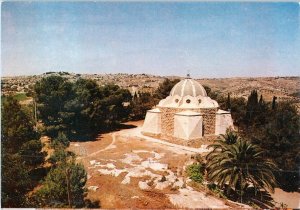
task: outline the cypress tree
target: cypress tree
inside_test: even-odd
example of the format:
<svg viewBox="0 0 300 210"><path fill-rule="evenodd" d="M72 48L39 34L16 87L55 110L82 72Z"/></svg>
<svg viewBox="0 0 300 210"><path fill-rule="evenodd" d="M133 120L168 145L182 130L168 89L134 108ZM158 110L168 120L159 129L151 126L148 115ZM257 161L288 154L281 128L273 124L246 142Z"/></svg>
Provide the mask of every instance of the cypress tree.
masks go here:
<svg viewBox="0 0 300 210"><path fill-rule="evenodd" d="M254 117L257 111L258 105L258 95L256 90L253 90L249 96L248 99L247 103L246 116L246 122L251 122Z"/></svg>
<svg viewBox="0 0 300 210"><path fill-rule="evenodd" d="M227 109L230 110L231 108L231 102L230 95L228 92L228 95L226 105Z"/></svg>
<svg viewBox="0 0 300 210"><path fill-rule="evenodd" d="M275 96L273 96L272 105L272 109L273 111L276 107L276 101L277 97Z"/></svg>
<svg viewBox="0 0 300 210"><path fill-rule="evenodd" d="M260 96L259 105L262 106L263 102L263 96L262 95Z"/></svg>

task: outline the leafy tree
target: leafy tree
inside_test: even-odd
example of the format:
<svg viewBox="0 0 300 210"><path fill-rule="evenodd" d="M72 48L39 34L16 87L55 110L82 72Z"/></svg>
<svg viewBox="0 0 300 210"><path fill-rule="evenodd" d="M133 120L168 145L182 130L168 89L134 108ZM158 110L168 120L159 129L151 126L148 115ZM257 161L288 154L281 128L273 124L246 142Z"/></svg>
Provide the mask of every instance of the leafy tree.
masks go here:
<svg viewBox="0 0 300 210"><path fill-rule="evenodd" d="M2 111L1 136L1 140L3 144L3 149L8 150L13 153L17 152L24 142L26 142L30 140L39 138L39 133L35 132L33 128L34 124L32 118L28 116L24 110L21 107L17 100L13 99L10 95L3 104Z"/></svg>
<svg viewBox="0 0 300 210"><path fill-rule="evenodd" d="M246 100L242 97L233 97L235 98L231 98L231 114L235 125L239 127L237 128L243 128L244 126L244 117L246 114Z"/></svg>
<svg viewBox="0 0 300 210"><path fill-rule="evenodd" d="M44 161L45 155L46 157L46 152L42 152L42 144L40 140L31 140L29 141L24 143L21 147L18 153L21 155L23 159L25 164L29 166L33 169L41 165Z"/></svg>
<svg viewBox="0 0 300 210"><path fill-rule="evenodd" d="M274 160L280 168L280 172L276 173L277 179L281 188L288 191L292 191L297 190L300 186L299 168L300 162L300 133L299 135L300 126L299 122L300 118L295 106L288 102L279 102L277 106L276 110L270 110L268 119L267 123L258 130L258 128L254 134L248 134L253 142L260 145L266 152L266 156Z"/></svg>
<svg viewBox="0 0 300 210"><path fill-rule="evenodd" d="M207 94L207 96L208 96L213 99L216 100L217 100L218 96L219 98L219 93L215 91L212 90L209 86L203 85L204 88Z"/></svg>
<svg viewBox="0 0 300 210"><path fill-rule="evenodd" d="M25 194L27 193L31 186L28 167L25 164L22 159L18 154L13 154L5 152L7 151L2 151L1 157L2 161L1 168L1 206L6 208L19 207L25 207L26 204L25 199Z"/></svg>
<svg viewBox="0 0 300 210"><path fill-rule="evenodd" d="M272 161L265 159L263 151L258 147L242 139L238 139L236 143L232 144L227 144L228 140L218 140L213 144L208 147L213 149L207 156L207 174L209 179L219 187L223 189L228 184L227 191L232 189L240 195L240 201L243 202L243 195L251 183L257 193L260 189L273 190L276 182L273 172L276 168L275 164Z"/></svg>
<svg viewBox="0 0 300 210"><path fill-rule="evenodd" d="M83 165L76 163L74 159L70 161L58 164L57 167L52 168L46 177L44 182L42 183L42 187L35 193L34 198L39 205L43 207L84 207L84 193L86 190L84 186L87 180L87 175L84 169Z"/></svg>
<svg viewBox="0 0 300 210"><path fill-rule="evenodd" d="M69 139L67 137L63 132L59 132L57 137L53 139L51 143L51 147L54 149L60 148L64 148L63 149L68 147L70 143Z"/></svg>
<svg viewBox="0 0 300 210"><path fill-rule="evenodd" d="M56 148L53 153L48 160L51 164L55 165L66 162L70 157L71 157L75 158L75 154L74 153L70 151L66 151L62 148Z"/></svg>
<svg viewBox="0 0 300 210"><path fill-rule="evenodd" d="M129 91L122 89L116 85L109 84L102 87L99 87L95 81L83 79L79 79L74 83L69 82L64 78L57 76L50 76L45 78L44 78L35 85L36 97L39 104L39 109L41 118L46 128L46 133L52 137L57 136L60 131L64 131L67 136L89 134L86 136L92 135L101 129L105 129L111 127L127 119L130 112L128 107L124 106L124 102L127 102L131 100L131 95Z"/></svg>
<svg viewBox="0 0 300 210"><path fill-rule="evenodd" d="M124 102L130 102L132 98L130 92L127 90L123 89L116 85L112 85L110 84L100 88L103 97L100 104L102 108L102 112L101 113L102 117L104 117L104 125L109 128L115 127L118 124L123 121L127 119L130 113L130 107L128 106L124 106Z"/></svg>
<svg viewBox="0 0 300 210"><path fill-rule="evenodd" d="M74 114L65 108L65 102L71 100L74 96L72 89L72 83L68 82L66 79L59 76L48 76L37 82L34 87L35 93L35 97L38 104L39 117L40 117L46 127L46 131L48 135L52 136L52 137L57 135L59 131L64 131L68 130L69 120L70 116L73 116Z"/></svg>
<svg viewBox="0 0 300 210"><path fill-rule="evenodd" d="M139 97L134 98L131 106L131 115L132 119L137 120L144 119L147 111L148 110L152 109L153 106L155 106L155 100L153 100L153 96L150 95L152 94L145 92L140 92L139 95Z"/></svg>
<svg viewBox="0 0 300 210"><path fill-rule="evenodd" d="M155 98L159 99L160 100L166 98L168 95L169 97L170 92L176 83L177 84L180 80L178 79L171 80L167 78L161 83L160 83L158 88L155 92L154 94Z"/></svg>
<svg viewBox="0 0 300 210"><path fill-rule="evenodd" d="M37 166L39 166L44 160L45 154L41 152L42 145L39 139L39 134L35 131L33 126L34 124L32 119L16 100L11 97L8 97L3 104L2 111L2 121L1 125L2 133L1 145L2 163L1 173L2 181L1 179L2 187L2 205L6 207L26 207L25 194L34 187L33 184L34 182L33 177L29 176L29 173L33 172Z"/></svg>
<svg viewBox="0 0 300 210"><path fill-rule="evenodd" d="M70 112L74 112L74 114L69 123L70 123L75 131L80 133L87 132L96 128L98 124L97 122L101 123L104 120L101 118L97 118L96 115L98 111L101 111L100 102L102 95L100 91L99 87L95 81L82 79L78 79L73 86L73 91L75 96L72 100L64 102L66 107Z"/></svg>

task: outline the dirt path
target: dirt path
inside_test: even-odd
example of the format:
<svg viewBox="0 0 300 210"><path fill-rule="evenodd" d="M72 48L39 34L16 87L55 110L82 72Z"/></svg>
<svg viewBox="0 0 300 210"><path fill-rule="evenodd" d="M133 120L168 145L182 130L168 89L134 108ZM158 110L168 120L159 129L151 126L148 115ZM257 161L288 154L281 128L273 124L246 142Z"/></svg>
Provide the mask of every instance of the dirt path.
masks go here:
<svg viewBox="0 0 300 210"><path fill-rule="evenodd" d="M201 148L194 148L181 145L175 144L158 139L152 137L146 136L141 133L141 127L138 127L133 129L127 130L123 130L120 135L122 135L129 138L132 137L136 137L141 138L141 140L147 141L164 145L170 147L172 147L173 151L178 151L183 152L181 151L186 151L194 153L205 153L210 151L207 149L207 145L202 145Z"/></svg>
<svg viewBox="0 0 300 210"><path fill-rule="evenodd" d="M123 130L103 135L102 137L95 141L87 142L77 142L70 147L71 150L82 148L86 149L86 154L78 155L78 160L84 164L88 174L87 188L89 189L88 194L88 198L95 200L100 200L102 208L205 208L228 208L224 201L210 196L206 196L204 192L197 191L192 188L187 186L184 173L186 164L190 164L192 154L203 152L207 152L206 146L198 149L177 145L157 139L143 136L140 132L141 128L136 128ZM165 180L161 181L164 175Z"/></svg>
<svg viewBox="0 0 300 210"><path fill-rule="evenodd" d="M87 155L87 156L81 158L86 158L94 156L100 153L101 152L111 149L113 149L117 147L114 145L116 140L116 136L115 138L116 133L113 133L109 135L113 136L112 137L112 141L109 145L102 149Z"/></svg>

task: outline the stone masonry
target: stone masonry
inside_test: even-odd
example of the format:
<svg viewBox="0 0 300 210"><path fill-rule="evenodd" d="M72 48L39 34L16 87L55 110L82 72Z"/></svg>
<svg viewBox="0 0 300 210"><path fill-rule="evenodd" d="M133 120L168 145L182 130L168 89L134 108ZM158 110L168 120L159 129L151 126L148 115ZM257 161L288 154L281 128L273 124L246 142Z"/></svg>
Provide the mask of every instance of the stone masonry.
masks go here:
<svg viewBox="0 0 300 210"><path fill-rule="evenodd" d="M214 135L215 131L215 127L216 117L217 108L203 109L183 109L164 107L158 107L162 113L161 116L161 125L162 125L161 129L161 133L162 137L172 137L174 133L174 117L175 113L176 113L188 110L201 113L203 117L203 135Z"/></svg>

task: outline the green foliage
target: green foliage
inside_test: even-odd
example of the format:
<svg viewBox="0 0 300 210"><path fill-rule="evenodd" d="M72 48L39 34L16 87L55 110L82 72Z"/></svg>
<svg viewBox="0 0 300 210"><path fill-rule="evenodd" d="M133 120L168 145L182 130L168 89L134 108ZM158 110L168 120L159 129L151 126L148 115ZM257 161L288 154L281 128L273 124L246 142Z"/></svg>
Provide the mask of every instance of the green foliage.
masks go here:
<svg viewBox="0 0 300 210"><path fill-rule="evenodd" d="M44 158L45 158L46 154L45 152L41 152L42 148L42 144L40 140L31 140L29 141L24 143L21 147L19 151L19 155L20 154L27 165L33 167L31 168L35 168L37 167L44 162Z"/></svg>
<svg viewBox="0 0 300 210"><path fill-rule="evenodd" d="M171 80L167 78L168 79L166 79L161 83L160 83L158 88L155 92L154 97L160 100L166 98L168 96L169 96L171 90L174 86L174 85L180 81L181 80L177 79Z"/></svg>
<svg viewBox="0 0 300 210"><path fill-rule="evenodd" d="M62 148L56 148L53 153L48 160L51 163L55 165L57 165L57 164L66 162L70 157L75 157L75 154L73 152L67 151L66 151Z"/></svg>
<svg viewBox="0 0 300 210"><path fill-rule="evenodd" d="M223 193L222 189L220 189L217 185L213 183L209 183L207 186L209 190L210 190L220 197L223 198L227 199L227 196Z"/></svg>
<svg viewBox="0 0 300 210"><path fill-rule="evenodd" d="M74 162L76 161L73 161L60 164L56 167L51 169L47 175L43 183L41 188L35 193L34 198L39 205L43 207L84 207L84 193L86 190L84 186L87 180L87 175L82 165Z"/></svg>
<svg viewBox="0 0 300 210"><path fill-rule="evenodd" d="M207 96L208 96L213 99L216 100L220 97L220 94L218 92L214 91L209 87L205 85L203 85L204 88L207 94Z"/></svg>
<svg viewBox="0 0 300 210"><path fill-rule="evenodd" d="M155 106L155 101L151 95L150 93L145 92L140 92L138 97L134 97L133 100L131 110L131 115L132 119L137 120L139 120L144 119L147 111L148 110L152 109L153 106Z"/></svg>
<svg viewBox="0 0 300 210"><path fill-rule="evenodd" d="M279 102L276 106L276 110L270 110L269 114L268 119L264 126L257 128L254 133L248 134L249 138L255 143L259 145L266 151L266 156L272 159L276 162L280 169L276 174L277 179L281 188L287 191L292 191L298 189L300 184L299 180L300 178L298 173L300 164L300 136L299 132L300 128L300 120L299 115L295 106L288 102Z"/></svg>
<svg viewBox="0 0 300 210"><path fill-rule="evenodd" d="M57 76L50 76L45 78L44 78L35 85L36 96L38 104L39 115L46 127L46 133L52 137L57 136L59 132L63 132L68 136L79 135L92 135L101 129L107 129L115 126L128 118L130 112L129 108L124 106L123 103L131 100L130 92L115 85L109 84L100 88L94 80L79 79L74 83L69 82L64 78Z"/></svg>
<svg viewBox="0 0 300 210"><path fill-rule="evenodd" d="M265 151L265 158L268 158L272 160L278 165L279 169L275 174L279 186L286 191L296 191L300 186L300 177L298 172L300 163L300 142L299 129L300 131L299 114L291 101L286 102L278 101L277 103L275 95L273 98L273 103L265 102L261 94L259 98L258 92L254 90L249 96L247 102L243 97L235 98L230 98L231 112L234 123L242 137L259 146ZM214 99L218 101L221 109L227 109L224 105L224 98L220 101L221 97L209 88L206 88L208 94Z"/></svg>
<svg viewBox="0 0 300 210"><path fill-rule="evenodd" d="M196 181L194 182L202 183L204 179L203 176L204 170L204 166L202 164L198 163L194 163L191 165L187 166L186 173L187 171L187 174L191 180Z"/></svg>
<svg viewBox="0 0 300 210"><path fill-rule="evenodd" d="M50 126L51 129L47 129L48 133L47 134L51 136L57 136L58 132L63 130L67 130L68 126L68 122L69 116L74 113L69 113L65 106L65 102L69 100L73 97L72 84L64 78L57 76L50 76L44 78L40 81L35 84L34 88L36 95L36 100L38 104L39 117L43 122L45 126Z"/></svg>
<svg viewBox="0 0 300 210"><path fill-rule="evenodd" d="M274 177L273 171L277 169L275 164L272 161L265 158L263 150L245 140L239 138L234 144L228 144L223 140L218 140L213 144L208 147L213 149L207 156L207 174L210 181L217 184L218 188L224 189L225 185L228 185L228 190L232 189L240 194L241 202L244 193L251 184L257 193L260 189L273 190L276 184L275 175Z"/></svg>
<svg viewBox="0 0 300 210"><path fill-rule="evenodd" d="M272 109L273 111L276 107L276 103L277 97L275 96L273 96L272 103Z"/></svg>
<svg viewBox="0 0 300 210"><path fill-rule="evenodd" d="M228 93L226 104L226 110L230 110L231 108L231 103L230 94Z"/></svg>
<svg viewBox="0 0 300 210"><path fill-rule="evenodd" d="M1 175L2 191L2 196L1 201L3 207L26 207L25 194L34 187L33 184L35 182L29 174L35 170L44 160L45 154L41 152L42 146L40 140L38 140L40 136L34 129L33 125L34 125L32 118L28 114L20 105L17 100L10 96L5 101L2 106L1 141L2 151L1 149L2 165Z"/></svg>
<svg viewBox="0 0 300 210"><path fill-rule="evenodd" d="M225 136L224 134L222 134L220 136L222 141L223 141L227 144L232 145L230 144L235 144L239 138L238 134L232 130L228 129L227 128Z"/></svg>
<svg viewBox="0 0 300 210"><path fill-rule="evenodd" d="M67 148L69 146L70 142L66 135L63 132L59 132L57 137L52 140L51 143L51 147L54 149Z"/></svg>
<svg viewBox="0 0 300 210"><path fill-rule="evenodd" d="M29 98L26 96L26 93L17 93L19 94L15 94L14 97L17 101L23 101Z"/></svg>
<svg viewBox="0 0 300 210"><path fill-rule="evenodd" d="M243 126L244 120L244 118L246 114L246 108L245 110L246 105L246 101L245 99L241 97L236 97L238 98L231 98L231 114L234 121L235 125L237 125L239 128Z"/></svg>
<svg viewBox="0 0 300 210"><path fill-rule="evenodd" d="M8 153L2 150L1 159L2 159L1 168L1 206L6 208L17 207L25 207L25 193L27 193L31 186L28 167L25 164L22 159L18 154L14 154Z"/></svg>
<svg viewBox="0 0 300 210"><path fill-rule="evenodd" d="M26 93L17 93L13 95L10 97L14 97L12 98L18 101L23 101L28 99L30 98L28 98ZM3 105L3 101L4 102L7 100L7 96L2 95L1 98L2 105Z"/></svg>
<svg viewBox="0 0 300 210"><path fill-rule="evenodd" d="M160 100L165 98L169 95L171 90L174 86L174 85L180 81L181 80L177 79L171 80L167 78L163 82L159 84L159 86L155 91L153 95L149 93L145 92L140 92L133 97L133 100L131 106L131 117L133 120L137 120L144 119L147 111L148 110L152 109Z"/></svg>
<svg viewBox="0 0 300 210"><path fill-rule="evenodd" d="M249 96L247 101L246 110L246 115L245 119L248 126L252 121L253 119L258 113L258 94L256 90L253 90Z"/></svg>
<svg viewBox="0 0 300 210"><path fill-rule="evenodd" d="M33 127L34 123L32 118L26 114L26 113L21 107L17 100L13 99L13 97L9 96L2 106L2 113L1 132L2 138L1 140L5 149L9 150L14 153L21 147L23 143L33 139L37 139L39 137L38 133L34 131Z"/></svg>
<svg viewBox="0 0 300 210"><path fill-rule="evenodd" d="M106 85L106 86L99 88L102 93L103 97L100 104L101 106L101 113L99 113L104 119L104 126L109 127L113 127L123 121L127 119L130 113L130 108L128 107L124 107L123 103L131 101L131 95L129 91L121 88L119 86L115 85Z"/></svg>

